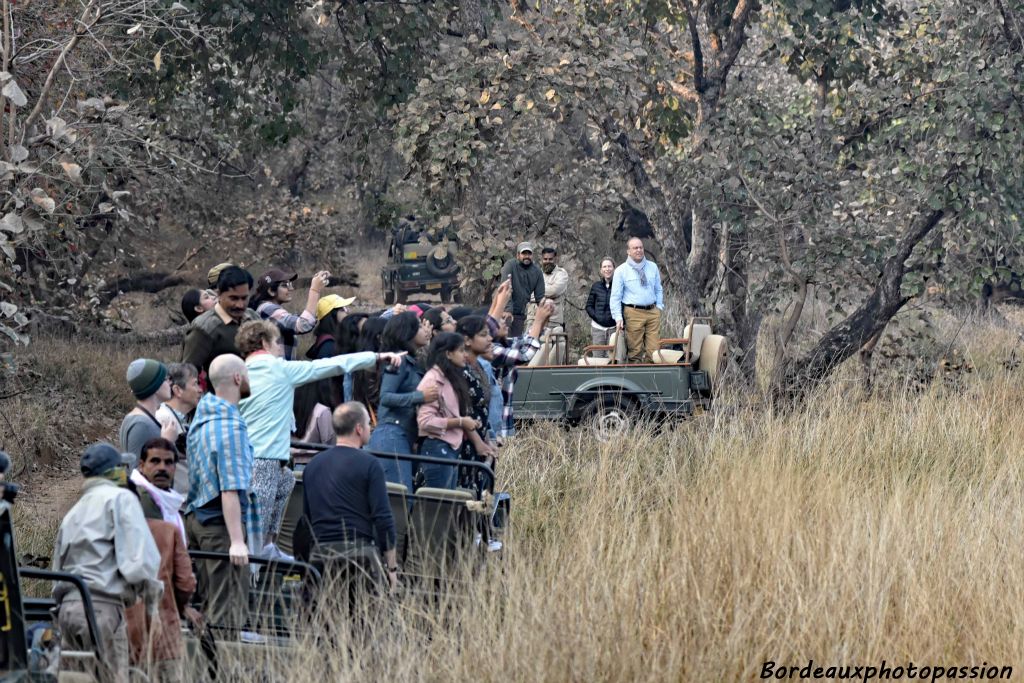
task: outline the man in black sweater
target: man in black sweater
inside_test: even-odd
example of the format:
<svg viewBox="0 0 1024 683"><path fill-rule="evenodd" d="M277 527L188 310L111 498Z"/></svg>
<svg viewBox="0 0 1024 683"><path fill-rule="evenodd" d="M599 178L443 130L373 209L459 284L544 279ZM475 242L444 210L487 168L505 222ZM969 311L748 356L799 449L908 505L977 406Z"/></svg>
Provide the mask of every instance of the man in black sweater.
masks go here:
<svg viewBox="0 0 1024 683"><path fill-rule="evenodd" d="M366 408L360 402L347 402L337 407L333 414L333 423L337 446L317 454L303 471L304 499L304 513L311 523L318 547L323 551L335 552L344 556L373 547L383 555L389 583L393 591L397 586L396 529L388 498L383 468L377 459L362 449L369 442L371 431L370 420Z"/></svg>
<svg viewBox="0 0 1024 683"><path fill-rule="evenodd" d="M505 311L512 314L509 336L514 338L522 335L524 331L528 304L532 297L535 303L541 303L545 295L544 272L533 262L533 246L528 242L523 242L518 245L515 259L511 259L504 264L501 270L501 281L511 279L512 287L512 294Z"/></svg>

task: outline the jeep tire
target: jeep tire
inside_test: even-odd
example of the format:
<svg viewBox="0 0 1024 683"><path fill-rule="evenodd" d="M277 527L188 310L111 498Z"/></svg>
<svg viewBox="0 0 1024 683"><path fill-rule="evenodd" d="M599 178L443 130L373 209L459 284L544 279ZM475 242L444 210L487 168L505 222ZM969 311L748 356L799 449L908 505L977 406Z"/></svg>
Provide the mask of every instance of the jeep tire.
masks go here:
<svg viewBox="0 0 1024 683"><path fill-rule="evenodd" d="M442 247L436 247L429 252L426 258L426 269L432 276L440 278L445 278L455 273L458 267L453 254L444 248L444 256L439 258L437 252Z"/></svg>

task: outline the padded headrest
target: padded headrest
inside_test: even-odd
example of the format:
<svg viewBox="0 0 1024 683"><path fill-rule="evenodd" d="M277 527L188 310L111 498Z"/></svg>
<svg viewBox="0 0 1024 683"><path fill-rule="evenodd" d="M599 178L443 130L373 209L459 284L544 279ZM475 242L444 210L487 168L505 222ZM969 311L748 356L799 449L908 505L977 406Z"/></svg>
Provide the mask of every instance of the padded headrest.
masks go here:
<svg viewBox="0 0 1024 683"><path fill-rule="evenodd" d="M695 325L691 323L685 327L683 337L690 339L690 348L692 353L691 362L694 362L698 360L704 339L712 333L711 326L705 323L699 323Z"/></svg>

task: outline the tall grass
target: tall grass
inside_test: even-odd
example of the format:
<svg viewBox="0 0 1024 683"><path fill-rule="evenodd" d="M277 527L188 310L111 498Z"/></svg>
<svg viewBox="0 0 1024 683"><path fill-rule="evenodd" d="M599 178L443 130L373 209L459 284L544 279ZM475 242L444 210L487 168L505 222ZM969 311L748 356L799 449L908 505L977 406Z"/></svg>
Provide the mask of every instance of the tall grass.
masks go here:
<svg viewBox="0 0 1024 683"><path fill-rule="evenodd" d="M504 451L499 470L501 484L513 494L512 523L503 553L431 605L409 594L373 602L357 635L342 610L328 606L318 611L329 638L303 637L293 651L252 646L223 658L239 679L261 672L270 680L705 681L757 679L763 662L838 664L1018 665L1024 652L1024 566L1020 551L1024 537L1024 426L1022 370L1005 372L1000 363L1014 343L1014 333L994 328L962 335L977 369L962 385L947 386L940 380L923 393L891 389L863 402L854 371L842 373L797 412L773 413L748 400L660 431L643 427L609 443L596 443L587 432L543 424L526 429Z"/></svg>
<svg viewBox="0 0 1024 683"><path fill-rule="evenodd" d="M1017 664L1024 650L1019 634L1024 618L1024 573L1021 560L1024 420L1018 407L1024 397L1019 377L992 374L961 395L938 388L922 395L904 393L867 403L849 401L838 384L800 413L777 416L751 410L722 420L710 414L668 432L637 431L618 441L598 445L584 434L542 425L525 433L502 459L503 480L514 495L513 526L504 554L481 575L441 599L445 607L426 608L415 599L384 601L372 613L369 643L341 636L330 642L304 642L286 680L344 677L361 680L749 680L758 678L763 662L878 665L883 661L923 665ZM344 620L328 609L320 615L337 623Z"/></svg>

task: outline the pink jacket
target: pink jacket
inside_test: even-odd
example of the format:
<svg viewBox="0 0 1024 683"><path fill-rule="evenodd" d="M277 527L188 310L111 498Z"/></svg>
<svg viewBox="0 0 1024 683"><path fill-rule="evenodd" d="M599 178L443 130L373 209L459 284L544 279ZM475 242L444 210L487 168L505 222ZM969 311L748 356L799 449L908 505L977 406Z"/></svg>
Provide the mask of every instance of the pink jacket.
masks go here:
<svg viewBox="0 0 1024 683"><path fill-rule="evenodd" d="M460 428L446 428L447 419L460 417L458 397L453 386L437 367L433 367L424 376L418 385L417 390L423 392L427 387L435 386L439 387L439 398L433 402L421 404L417 410L418 436L442 440L456 450L460 448L464 439L464 430Z"/></svg>

